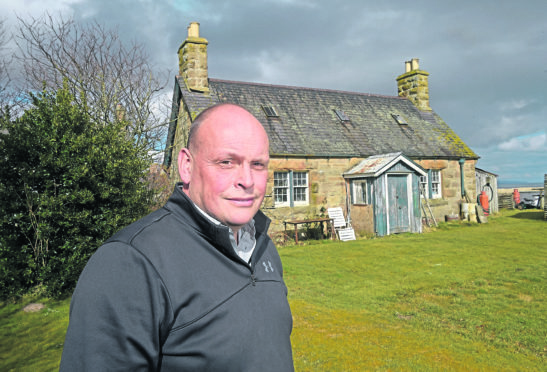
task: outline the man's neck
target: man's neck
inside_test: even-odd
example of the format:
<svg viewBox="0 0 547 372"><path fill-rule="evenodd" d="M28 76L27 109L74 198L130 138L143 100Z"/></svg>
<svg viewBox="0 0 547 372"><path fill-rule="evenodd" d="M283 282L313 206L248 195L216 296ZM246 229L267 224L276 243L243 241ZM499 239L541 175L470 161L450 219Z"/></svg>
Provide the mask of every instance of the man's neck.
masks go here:
<svg viewBox="0 0 547 372"><path fill-rule="evenodd" d="M204 211L198 206L194 202L194 205L198 211L204 215L209 220L216 225L223 225L222 223ZM242 227L236 227L228 226L231 230L233 233L236 244L239 244L239 235L238 233L241 228Z"/></svg>

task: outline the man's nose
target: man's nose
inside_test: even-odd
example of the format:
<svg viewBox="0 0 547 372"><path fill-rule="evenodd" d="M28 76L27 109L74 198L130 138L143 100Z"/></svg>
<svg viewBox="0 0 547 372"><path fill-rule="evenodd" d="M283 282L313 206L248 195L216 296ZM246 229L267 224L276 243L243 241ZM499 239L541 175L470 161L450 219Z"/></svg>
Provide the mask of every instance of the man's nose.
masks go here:
<svg viewBox="0 0 547 372"><path fill-rule="evenodd" d="M250 165L245 163L244 163L238 168L237 172L238 172L236 181L238 186L239 186L246 189L252 187L254 184L254 180L252 170Z"/></svg>

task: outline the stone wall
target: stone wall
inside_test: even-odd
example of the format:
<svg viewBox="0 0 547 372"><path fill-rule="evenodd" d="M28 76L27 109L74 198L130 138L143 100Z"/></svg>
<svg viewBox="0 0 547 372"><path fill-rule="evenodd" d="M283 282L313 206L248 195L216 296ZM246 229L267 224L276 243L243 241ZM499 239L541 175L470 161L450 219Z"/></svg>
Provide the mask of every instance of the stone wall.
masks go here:
<svg viewBox="0 0 547 372"><path fill-rule="evenodd" d="M414 160L425 169L437 169L441 170L442 199L428 199L433 212L434 216L437 221L444 221L446 215L460 214L461 194L461 176L460 165L457 160ZM475 168L476 160L466 160L463 167L464 175L464 185L468 198L471 203L476 203L476 187Z"/></svg>
<svg viewBox="0 0 547 372"><path fill-rule="evenodd" d="M346 216L346 185L342 174L361 161L361 158L343 159L272 158L270 162L267 191L262 208L265 214L272 219L271 231L280 231L284 229L283 221L288 220L304 219L322 216L327 216L327 207L342 207ZM425 168L441 170L442 199L430 199L430 204L434 215L437 221L444 221L445 215L460 214L461 192L460 166L457 160L421 160L416 162ZM275 208L273 198L273 176L275 171L287 171L285 170L302 171L309 171L310 202L308 206L302 206ZM359 235L374 233L372 205L361 206L351 205L351 224ZM472 203L476 201L475 181L475 160L469 160L464 163L464 182L469 198Z"/></svg>
<svg viewBox="0 0 547 372"><path fill-rule="evenodd" d="M327 217L327 208L332 207L342 207L347 217L346 204L346 188L342 173L358 163L361 159L320 159L298 158L271 158L269 167L268 184L266 194L262 209L266 215L272 219L270 231L280 231L284 229L283 221L288 220L304 219L322 216ZM275 208L273 197L273 180L275 171L288 171L286 170L301 171L308 171L309 192L309 206L302 206Z"/></svg>
<svg viewBox="0 0 547 372"><path fill-rule="evenodd" d="M180 180L178 172L178 156L180 149L184 148L186 145L188 134L188 128L190 128L191 124L190 118L184 107L182 100L180 103L178 119L178 125L177 125L174 139L171 163L169 171L169 176L174 184Z"/></svg>
<svg viewBox="0 0 547 372"><path fill-rule="evenodd" d="M373 205L351 205L351 224L357 235L362 236L373 235L375 234L373 210Z"/></svg>

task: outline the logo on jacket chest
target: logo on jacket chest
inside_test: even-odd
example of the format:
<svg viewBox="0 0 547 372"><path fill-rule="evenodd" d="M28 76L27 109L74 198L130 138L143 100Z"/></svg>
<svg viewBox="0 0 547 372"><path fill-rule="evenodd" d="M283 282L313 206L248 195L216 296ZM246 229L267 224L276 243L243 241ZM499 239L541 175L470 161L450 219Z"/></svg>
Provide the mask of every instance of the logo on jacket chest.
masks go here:
<svg viewBox="0 0 547 372"><path fill-rule="evenodd" d="M264 260L266 261L262 261L262 265L263 265L266 272L269 273L273 273L275 271L270 261L268 260Z"/></svg>

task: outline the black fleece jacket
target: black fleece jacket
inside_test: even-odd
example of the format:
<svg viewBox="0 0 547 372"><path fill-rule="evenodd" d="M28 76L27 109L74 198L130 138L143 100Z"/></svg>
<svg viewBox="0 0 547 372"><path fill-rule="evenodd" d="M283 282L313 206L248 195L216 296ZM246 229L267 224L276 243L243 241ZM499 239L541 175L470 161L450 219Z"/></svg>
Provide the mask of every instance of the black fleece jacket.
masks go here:
<svg viewBox="0 0 547 372"><path fill-rule="evenodd" d="M72 298L69 323L61 363L60 371L294 371L290 341L292 318L287 299L287 289L283 281L281 260L273 244L266 234L270 220L259 211L255 217L256 246L249 264L240 259L232 248L227 227L214 225L201 214L178 186L164 207L120 231L103 245L91 258L81 275Z"/></svg>

